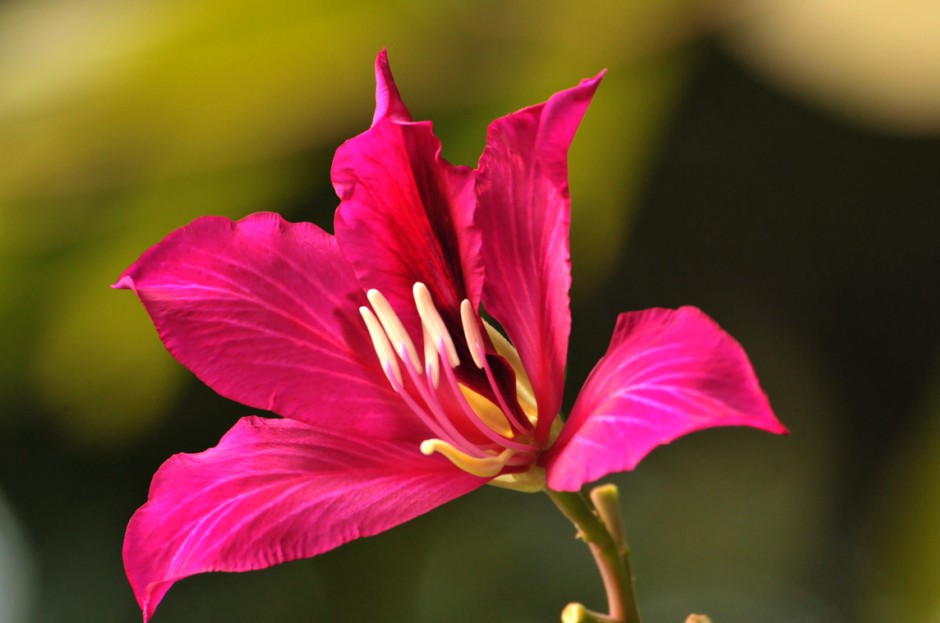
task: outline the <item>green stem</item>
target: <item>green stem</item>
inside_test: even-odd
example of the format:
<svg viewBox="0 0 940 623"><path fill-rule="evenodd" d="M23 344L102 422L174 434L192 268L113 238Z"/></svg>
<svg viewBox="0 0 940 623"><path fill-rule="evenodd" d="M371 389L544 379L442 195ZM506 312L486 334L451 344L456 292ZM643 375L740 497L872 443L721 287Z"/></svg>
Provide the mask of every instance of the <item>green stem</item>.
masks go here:
<svg viewBox="0 0 940 623"><path fill-rule="evenodd" d="M626 592L623 600L626 605L626 620L635 623L639 623L640 619L635 591L635 576L632 570L631 554L627 540L617 487L612 484L597 486L590 493L590 498L594 505L597 513L615 542L625 576L625 584L622 589Z"/></svg>
<svg viewBox="0 0 940 623"><path fill-rule="evenodd" d="M602 615L589 611L579 604L570 604L563 614L563 623L576 622L601 621L613 623L640 623L634 590L629 553L622 524L616 487L607 485L595 489L592 493L593 504L581 492L562 492L545 489L548 495L565 516L575 524L582 539L588 544L599 570L607 593L609 614Z"/></svg>

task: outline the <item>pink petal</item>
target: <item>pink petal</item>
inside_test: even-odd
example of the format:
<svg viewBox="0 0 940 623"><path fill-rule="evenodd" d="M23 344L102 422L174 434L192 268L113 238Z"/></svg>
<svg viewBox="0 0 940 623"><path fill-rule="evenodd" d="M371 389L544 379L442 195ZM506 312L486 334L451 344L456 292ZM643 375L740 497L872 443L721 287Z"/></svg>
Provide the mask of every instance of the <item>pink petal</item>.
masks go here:
<svg viewBox="0 0 940 623"><path fill-rule="evenodd" d="M619 318L609 349L591 373L556 444L546 455L548 486L557 490L572 491L609 473L632 469L654 448L694 431L719 426L748 426L774 433L786 433L785 429L774 416L745 353L739 344L701 311L690 306L678 310L656 309L622 314Z"/></svg>
<svg viewBox="0 0 940 623"><path fill-rule="evenodd" d="M489 129L486 147L480 159L477 187L477 224L484 233L483 253L486 270L483 297L484 308L500 322L518 351L533 386L539 411L536 435L541 442L547 437L551 423L561 405L562 389L570 326L569 289L571 281L568 239L570 214L567 172L567 152L575 132L600 80L600 75L574 88L555 94L546 103L525 109L493 122Z"/></svg>
<svg viewBox="0 0 940 623"><path fill-rule="evenodd" d="M343 144L336 152L331 174L334 186L342 202L335 215L335 231L341 249L353 266L364 289L376 288L384 294L413 336L421 336L420 327L412 293L413 283L420 281L427 285L451 331L460 330L459 306L462 299L469 298L475 305L479 302L482 279L479 232L472 223L475 200L473 188L474 172L466 167L453 166L440 157L441 146L429 122L411 123L401 121L407 115L384 57L380 55L376 70L378 80L376 118L369 130Z"/></svg>
<svg viewBox="0 0 940 623"><path fill-rule="evenodd" d="M403 102L393 78L388 62L386 50L382 49L376 60L375 70L376 82L376 107L373 120L373 125L383 118L387 117L395 121L406 122L412 121L412 117Z"/></svg>
<svg viewBox="0 0 940 623"><path fill-rule="evenodd" d="M310 223L288 223L276 214L261 213L235 223L220 217L204 217L174 232L148 252L126 271L114 287L133 289L143 302L168 350L214 390L227 398L315 425L357 434L412 439L422 434L383 375L358 309L366 300L351 269L337 249L335 239Z"/></svg>
<svg viewBox="0 0 940 623"><path fill-rule="evenodd" d="M155 474L147 503L136 512L128 526L124 547L125 569L147 621L171 585L186 576L209 571L248 571L319 554L351 540L383 532L485 484L487 480L468 475L440 457L424 457L418 447L321 432L298 422L248 417L239 421L222 439L218 446L199 454L179 454L170 458Z"/></svg>

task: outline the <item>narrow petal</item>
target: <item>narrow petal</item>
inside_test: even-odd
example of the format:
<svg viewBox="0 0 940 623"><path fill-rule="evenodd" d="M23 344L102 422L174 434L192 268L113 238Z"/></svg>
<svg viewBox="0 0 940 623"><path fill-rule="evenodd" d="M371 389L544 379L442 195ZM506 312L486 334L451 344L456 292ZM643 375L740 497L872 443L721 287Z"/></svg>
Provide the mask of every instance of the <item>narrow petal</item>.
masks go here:
<svg viewBox="0 0 940 623"><path fill-rule="evenodd" d="M332 430L348 430L357 434L412 439L419 434L400 400L387 383L357 308L366 302L354 274L337 249L334 238L310 223L288 223L274 213L255 214L237 223L221 217L203 217L170 235L131 266L114 286L135 291L150 314L167 349L219 394L242 403Z"/></svg>
<svg viewBox="0 0 940 623"><path fill-rule="evenodd" d="M525 109L493 122L489 129L486 147L480 159L477 187L477 224L484 233L483 254L486 271L483 298L484 308L500 322L518 351L534 389L539 415L536 436L542 442L547 437L551 423L561 405L562 389L570 326L569 290L571 281L569 251L570 205L567 174L567 153L574 134L600 80L600 75L574 88L555 94L546 103Z"/></svg>
<svg viewBox="0 0 940 623"><path fill-rule="evenodd" d="M474 172L468 168L451 165L440 156L441 146L429 122L411 123L402 120L407 115L384 57L380 55L376 70L378 80L376 118L370 130L344 143L336 152L331 174L334 186L342 202L335 215L335 232L343 253L351 263L365 289L375 288L383 292L413 337L421 336L420 326L411 289L416 281L427 286L449 329L454 332L460 329L459 306L464 297L478 305L482 286L481 245L479 231L473 226L474 194Z"/></svg>
<svg viewBox="0 0 940 623"><path fill-rule="evenodd" d="M773 414L742 346L697 308L684 307L678 310L656 309L622 314L619 318L609 349L593 370L576 401L570 417L555 445L546 455L548 486L553 489L572 491L609 473L632 469L654 448L694 431L719 426L749 426L777 434L787 432Z"/></svg>
<svg viewBox="0 0 940 623"><path fill-rule="evenodd" d="M387 117L395 121L410 122L412 118L401 98L397 87L392 76L387 57L387 52L383 49L379 54L376 60L375 70L376 84L376 107L373 120L373 125L383 118Z"/></svg>
<svg viewBox="0 0 940 623"><path fill-rule="evenodd" d="M470 475L452 466L445 458L423 456L417 447L320 432L299 422L248 417L240 420L216 447L199 454L179 454L170 458L155 474L147 503L137 511L129 523L124 544L125 567L146 622L173 582L194 574L210 571L247 571L317 555L356 538L374 535L409 520L485 484L486 480Z"/></svg>

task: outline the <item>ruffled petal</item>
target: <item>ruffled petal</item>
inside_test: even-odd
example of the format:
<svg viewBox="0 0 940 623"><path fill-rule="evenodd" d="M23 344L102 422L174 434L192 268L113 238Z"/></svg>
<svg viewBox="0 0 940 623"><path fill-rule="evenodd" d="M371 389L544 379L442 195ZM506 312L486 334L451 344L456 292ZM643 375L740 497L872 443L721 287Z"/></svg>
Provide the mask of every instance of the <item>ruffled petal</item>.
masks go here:
<svg viewBox="0 0 940 623"><path fill-rule="evenodd" d="M366 300L352 271L336 247L334 238L310 223L288 223L276 214L260 213L235 222L219 217L204 217L176 231L146 253L126 271L114 287L132 289L141 298L169 352L219 394L255 408L264 409L317 426L362 435L412 439L423 434L384 377L358 309Z"/></svg>
<svg viewBox="0 0 940 623"><path fill-rule="evenodd" d="M484 233L483 254L486 271L483 295L483 307L500 322L518 351L534 389L539 415L536 437L543 442L561 405L564 373L570 327L569 289L571 284L569 250L570 203L568 190L567 153L574 134L603 74L556 94L545 103L525 109L493 122L489 128L486 147L480 159L477 187L477 224Z"/></svg>
<svg viewBox="0 0 940 623"><path fill-rule="evenodd" d="M409 520L485 484L487 480L464 473L442 458L422 456L419 447L321 432L299 422L248 417L241 419L216 447L199 454L179 454L170 458L155 474L147 503L136 512L128 526L124 547L125 568L146 622L173 583L190 575L210 571L248 571L316 555L354 539L374 535Z"/></svg>
<svg viewBox="0 0 940 623"><path fill-rule="evenodd" d="M376 288L387 298L414 338L422 335L412 293L413 284L420 281L427 286L450 331L460 331L459 302L468 297L475 305L479 304L483 270L480 252L480 233L473 225L474 197L474 172L466 167L452 165L441 157L441 145L428 122L410 123L401 120L407 116L384 56L380 54L376 68L378 83L375 121L369 130L343 144L336 152L331 173L334 187L342 202L335 214L335 230L340 248L352 265L364 289Z"/></svg>
<svg viewBox="0 0 940 623"><path fill-rule="evenodd" d="M619 318L609 349L589 376L557 442L546 455L547 481L551 489L572 491L609 473L632 469L654 448L694 431L719 426L747 426L778 434L787 432L774 415L744 351L738 343L700 310L689 306L678 310L656 309L622 314Z"/></svg>

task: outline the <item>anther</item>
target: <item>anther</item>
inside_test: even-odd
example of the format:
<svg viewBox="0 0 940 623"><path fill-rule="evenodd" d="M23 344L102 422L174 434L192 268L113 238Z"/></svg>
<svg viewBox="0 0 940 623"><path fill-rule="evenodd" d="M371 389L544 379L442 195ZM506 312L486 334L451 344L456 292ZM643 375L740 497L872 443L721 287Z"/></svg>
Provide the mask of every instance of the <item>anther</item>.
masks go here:
<svg viewBox="0 0 940 623"><path fill-rule="evenodd" d="M474 475L485 478L491 478L497 475L515 453L512 449L505 449L499 454L483 458L473 457L457 449L452 445L440 439L430 439L421 443L420 450L424 455L429 456L435 452L439 452L462 470Z"/></svg>
<svg viewBox="0 0 940 623"><path fill-rule="evenodd" d="M403 382L401 373L397 362L395 353L388 338L379 321L368 307L362 306L359 310L369 332L375 350L383 370L389 381L396 390L401 387ZM394 375L394 379L389 375Z"/></svg>
<svg viewBox="0 0 940 623"><path fill-rule="evenodd" d="M424 326L430 334L432 343L436 345L441 342L450 366L455 367L459 365L460 361L452 339L445 325L434 304L428 288L422 282L416 282L413 287L413 293L418 313Z"/></svg>
<svg viewBox="0 0 940 623"><path fill-rule="evenodd" d="M435 389L439 388L440 374L440 363L438 351L430 332L427 327L422 325L424 349L425 367L426 375L429 376Z"/></svg>
<svg viewBox="0 0 940 623"><path fill-rule="evenodd" d="M386 298L377 289L370 289L367 293L367 297L377 317L390 341L402 351L402 358L407 354L416 369L420 367L420 361L413 343L396 313Z"/></svg>
<svg viewBox="0 0 940 623"><path fill-rule="evenodd" d="M461 319L466 340L473 360L477 367L481 369L484 367L483 350L484 349L482 337L478 326L475 312L472 305L468 299L464 299L461 304Z"/></svg>

